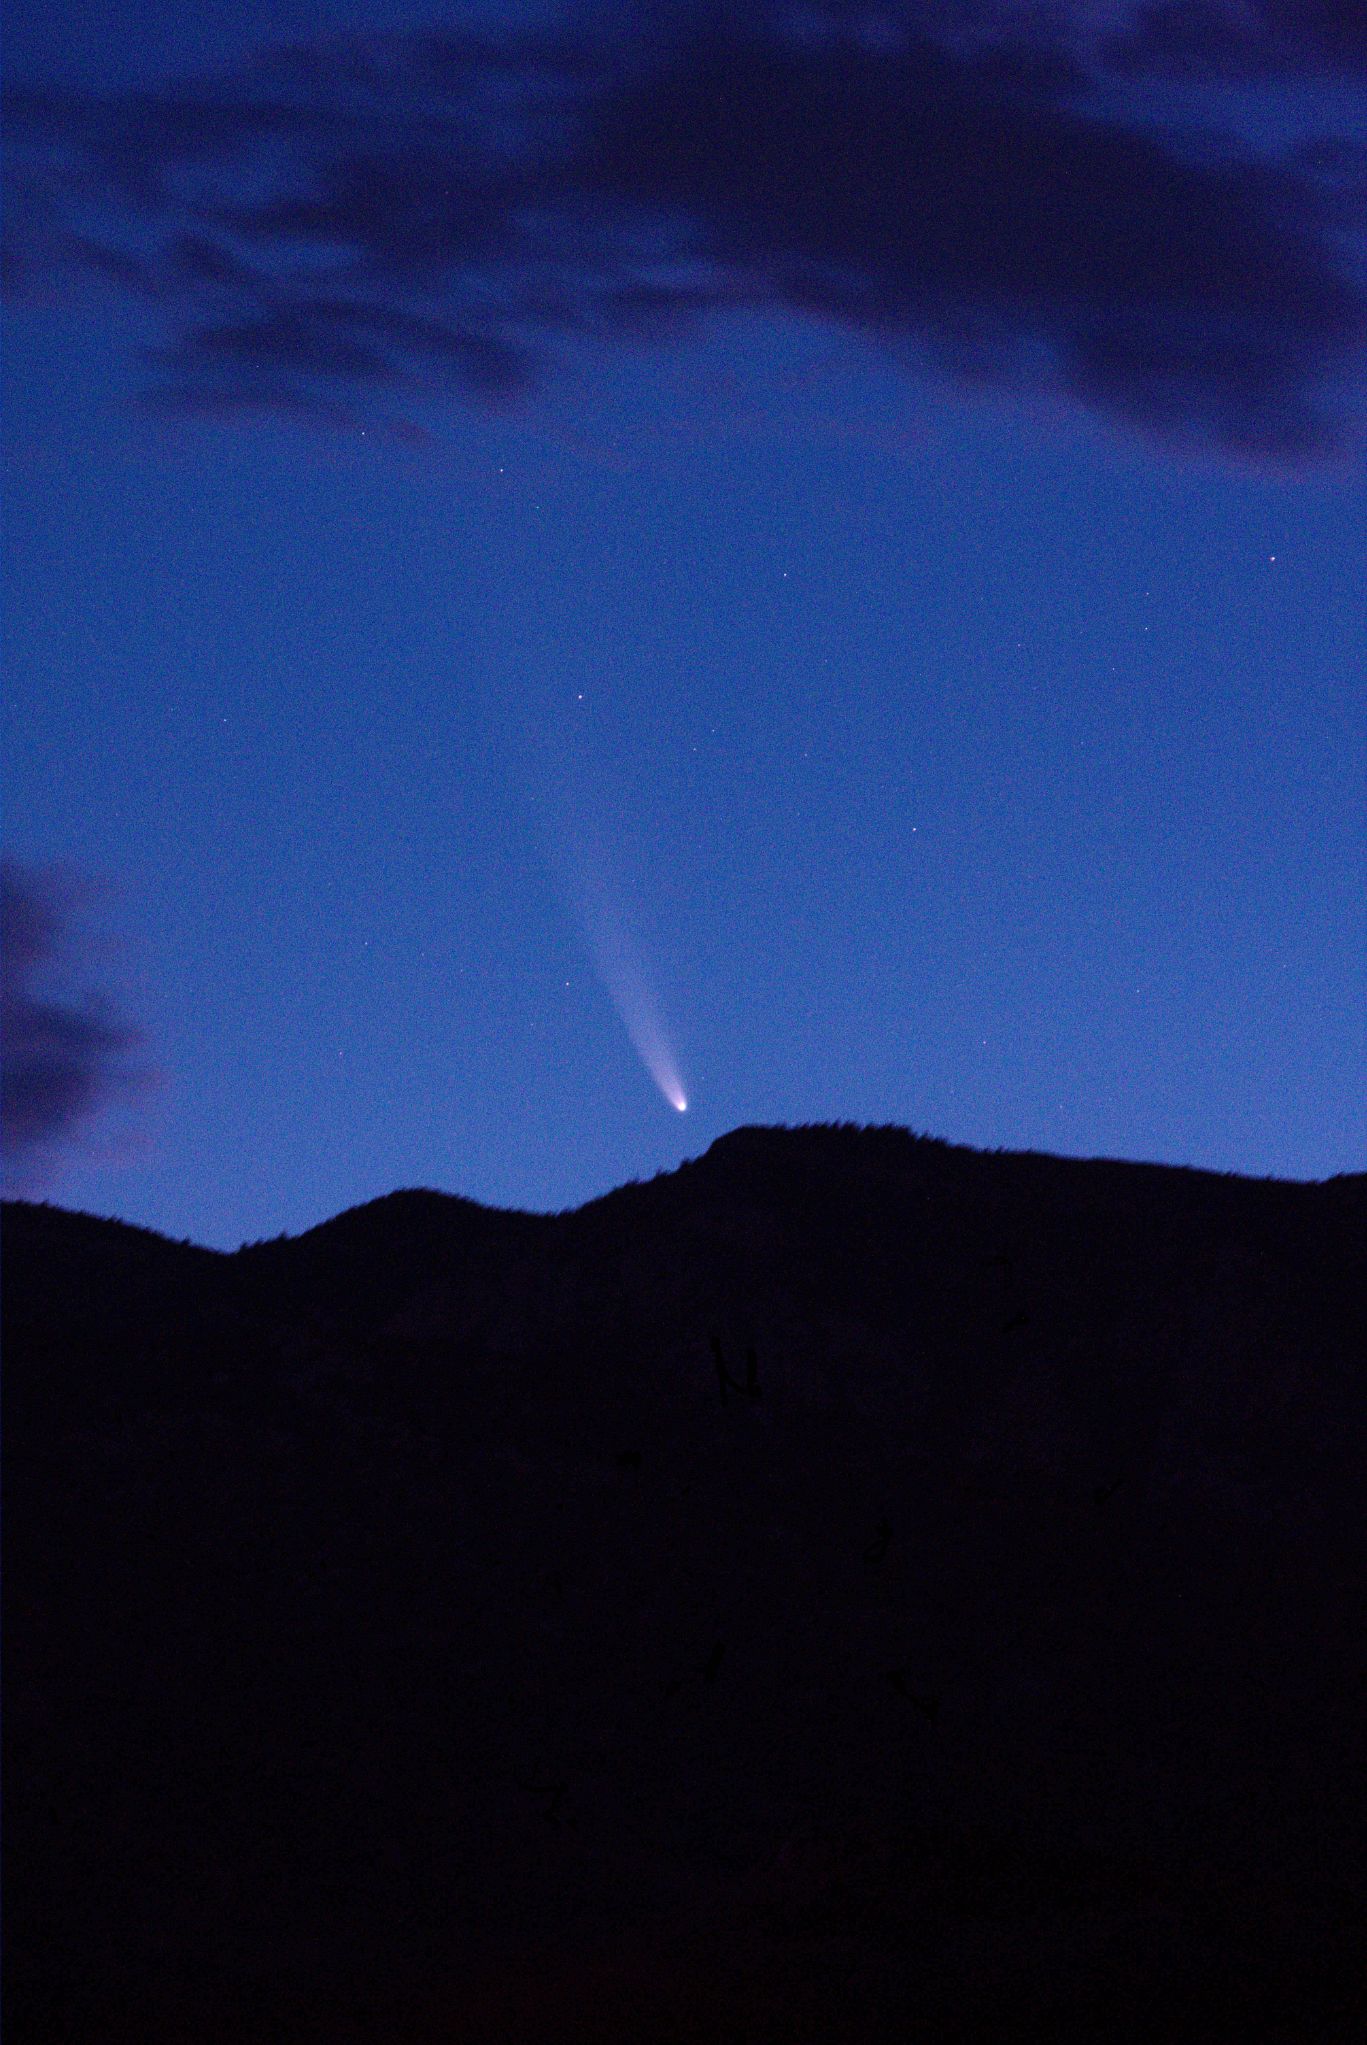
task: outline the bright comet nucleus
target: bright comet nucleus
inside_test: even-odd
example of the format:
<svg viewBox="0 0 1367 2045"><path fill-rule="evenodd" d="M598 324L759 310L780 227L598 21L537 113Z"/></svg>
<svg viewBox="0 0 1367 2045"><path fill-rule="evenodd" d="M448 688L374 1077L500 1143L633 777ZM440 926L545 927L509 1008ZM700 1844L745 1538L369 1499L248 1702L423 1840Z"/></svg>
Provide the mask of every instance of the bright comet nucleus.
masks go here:
<svg viewBox="0 0 1367 2045"><path fill-rule="evenodd" d="M548 827L557 869L584 929L599 976L644 1067L666 1102L678 1113L687 1113L688 1099L655 994L647 981L641 947L621 866L620 832L610 828L593 800L591 782L582 768L576 776L573 756L557 756L548 748L549 815L541 818Z"/></svg>
<svg viewBox="0 0 1367 2045"><path fill-rule="evenodd" d="M646 1069L668 1103L679 1113L687 1112L687 1096L653 998L635 964L625 959L618 948L599 942L596 947L601 975L630 1039Z"/></svg>

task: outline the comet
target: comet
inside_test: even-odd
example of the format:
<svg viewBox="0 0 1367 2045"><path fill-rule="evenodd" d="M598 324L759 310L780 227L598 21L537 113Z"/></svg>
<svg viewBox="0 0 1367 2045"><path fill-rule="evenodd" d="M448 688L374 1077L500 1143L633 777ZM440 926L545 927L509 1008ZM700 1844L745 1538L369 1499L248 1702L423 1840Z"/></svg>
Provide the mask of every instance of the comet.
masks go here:
<svg viewBox="0 0 1367 2045"><path fill-rule="evenodd" d="M630 1040L646 1070L669 1105L681 1114L687 1112L688 1102L675 1057L666 1035L654 1000L639 970L624 956L612 954L591 931L599 973Z"/></svg>
<svg viewBox="0 0 1367 2045"><path fill-rule="evenodd" d="M555 868L576 919L584 930L595 969L647 1074L673 1111L686 1114L689 1103L679 1064L645 970L645 952L629 904L623 866L623 833L618 819L613 829L593 793L593 778L582 756L576 761L573 750L545 747L547 801L540 820L551 842Z"/></svg>

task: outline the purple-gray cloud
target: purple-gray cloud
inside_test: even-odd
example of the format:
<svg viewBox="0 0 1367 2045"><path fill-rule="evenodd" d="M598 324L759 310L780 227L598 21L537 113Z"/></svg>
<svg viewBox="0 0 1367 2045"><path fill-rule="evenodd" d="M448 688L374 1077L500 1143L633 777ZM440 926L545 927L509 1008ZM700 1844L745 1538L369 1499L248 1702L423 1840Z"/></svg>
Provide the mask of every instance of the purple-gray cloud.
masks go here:
<svg viewBox="0 0 1367 2045"><path fill-rule="evenodd" d="M43 987L51 971L68 962L76 944L80 893L57 872L0 858L0 1164L7 1190L27 1191L46 1183L103 1107L141 1082L126 1062L142 1041L139 1034L113 1014L106 1002L89 996L76 1003Z"/></svg>
<svg viewBox="0 0 1367 2045"><path fill-rule="evenodd" d="M1367 0L1143 0L1130 23L1115 35L1112 54L1127 66L1141 71L1224 79L1341 75L1367 78Z"/></svg>
<svg viewBox="0 0 1367 2045"><path fill-rule="evenodd" d="M490 402L513 402L544 375L557 336L646 342L710 311L739 307L819 318L884 343L942 376L1042 388L1164 438L1286 460L1332 452L1357 423L1367 310L1340 186L1356 160L1327 151L1261 157L1215 133L1179 136L1125 99L1125 77L1171 69L1183 33L1208 77L1245 76L1256 45L1263 72L1360 71L1357 8L1295 0L1039 10L997 3L766 6L632 8L562 32L422 33L303 45L220 80L112 97L17 89L8 96L21 182L12 263L44 277L61 267L98 273L164 308L168 338L153 353L154 405L224 418L255 409L335 425L399 423L411 393L453 385Z"/></svg>

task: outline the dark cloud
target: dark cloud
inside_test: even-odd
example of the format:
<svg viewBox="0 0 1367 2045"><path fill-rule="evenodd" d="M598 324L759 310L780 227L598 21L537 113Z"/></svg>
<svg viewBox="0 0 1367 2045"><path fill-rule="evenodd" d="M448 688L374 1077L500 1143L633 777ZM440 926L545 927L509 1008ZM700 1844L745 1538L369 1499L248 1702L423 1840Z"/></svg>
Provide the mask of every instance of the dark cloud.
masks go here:
<svg viewBox="0 0 1367 2045"><path fill-rule="evenodd" d="M489 401L513 401L536 381L558 336L650 340L716 308L754 308L833 321L955 377L1047 388L1158 435L1287 460L1329 452L1354 423L1347 392L1367 341L1367 303L1347 251L1341 190L1304 152L1274 162L1209 134L1178 139L1084 67L1078 13L962 3L958 5L637 8L574 33L420 34L302 46L219 82L109 98L28 91L9 95L29 189L41 191L46 242L31 228L26 254L98 272L166 305L174 330L154 356L158 403L171 411L397 421L410 393L454 384ZM1195 7L1146 7L1106 44L1113 66L1162 68L1179 23L1212 53L1228 17L1283 49L1351 70L1361 43L1353 10L1273 0L1229 10L1207 0Z"/></svg>
<svg viewBox="0 0 1367 2045"><path fill-rule="evenodd" d="M126 1061L142 1040L101 1001L89 997L79 1003L55 996L42 985L72 951L81 893L54 871L27 867L7 858L0 860L0 1158L7 1187L26 1191L45 1182L103 1106L142 1082Z"/></svg>
<svg viewBox="0 0 1367 2045"><path fill-rule="evenodd" d="M1109 50L1115 60L1135 70L1206 79L1228 79L1339 75L1367 79L1367 0L1149 0L1114 37Z"/></svg>

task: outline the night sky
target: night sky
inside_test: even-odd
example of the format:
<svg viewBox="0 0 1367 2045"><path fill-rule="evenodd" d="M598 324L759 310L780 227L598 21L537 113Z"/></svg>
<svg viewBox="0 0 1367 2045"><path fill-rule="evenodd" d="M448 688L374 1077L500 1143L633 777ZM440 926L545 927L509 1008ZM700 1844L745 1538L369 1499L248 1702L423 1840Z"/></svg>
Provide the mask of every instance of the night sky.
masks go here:
<svg viewBox="0 0 1367 2045"><path fill-rule="evenodd" d="M219 1246L300 1228L399 1185L431 1185L497 1204L559 1209L674 1164L739 1122L894 1121L960 1142L1309 1178L1362 1167L1367 1126L1367 754L1362 447L1367 299L1367 18L1360 0L1180 0L1182 4L548 8L248 0L218 10L148 0L11 0L6 33L5 1184Z"/></svg>

